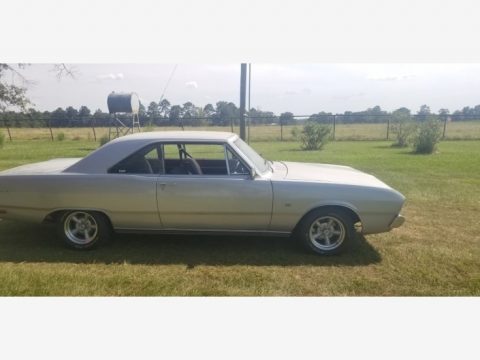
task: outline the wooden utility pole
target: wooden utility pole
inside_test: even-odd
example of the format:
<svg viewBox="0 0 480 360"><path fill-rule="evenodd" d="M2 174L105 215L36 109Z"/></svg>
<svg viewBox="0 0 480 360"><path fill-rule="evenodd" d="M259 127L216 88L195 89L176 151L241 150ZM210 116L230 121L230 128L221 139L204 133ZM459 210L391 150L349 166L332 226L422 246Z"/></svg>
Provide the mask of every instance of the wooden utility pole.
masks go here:
<svg viewBox="0 0 480 360"><path fill-rule="evenodd" d="M241 65L240 92L240 138L243 140L247 139L246 138L245 116L246 102L246 80L247 64L243 63Z"/></svg>
<svg viewBox="0 0 480 360"><path fill-rule="evenodd" d="M250 141L250 128L251 124L250 111L251 107L250 103L251 91L251 62L248 67L248 114L249 112L248 119L248 138L247 136L248 144Z"/></svg>

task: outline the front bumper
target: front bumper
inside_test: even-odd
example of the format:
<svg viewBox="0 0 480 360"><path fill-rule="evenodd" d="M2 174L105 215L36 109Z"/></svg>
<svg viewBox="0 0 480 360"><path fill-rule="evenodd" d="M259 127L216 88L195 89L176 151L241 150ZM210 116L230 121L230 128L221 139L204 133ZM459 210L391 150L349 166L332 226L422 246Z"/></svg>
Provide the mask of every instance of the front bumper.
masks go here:
<svg viewBox="0 0 480 360"><path fill-rule="evenodd" d="M389 227L391 228L389 229L397 228L401 226L405 221L405 217L399 214L394 218Z"/></svg>

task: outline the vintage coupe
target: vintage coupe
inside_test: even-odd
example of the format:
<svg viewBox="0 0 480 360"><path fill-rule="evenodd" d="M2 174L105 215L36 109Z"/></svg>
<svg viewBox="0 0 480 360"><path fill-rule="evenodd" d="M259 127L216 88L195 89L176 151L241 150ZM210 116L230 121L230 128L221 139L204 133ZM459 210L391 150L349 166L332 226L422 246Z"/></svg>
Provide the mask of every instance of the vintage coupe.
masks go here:
<svg viewBox="0 0 480 360"><path fill-rule="evenodd" d="M289 162L271 162L263 158L235 134L223 132L181 131L139 133L115 139L83 158L56 159L22 166L0 172L0 218L39 222L56 222L59 236L70 246L77 249L88 249L111 237L112 232L189 233L267 234L278 236L294 235L311 251L322 254L331 254L343 251L359 229L365 234L386 232L401 225L405 219L399 213L405 200L404 196L376 178L347 166Z"/></svg>

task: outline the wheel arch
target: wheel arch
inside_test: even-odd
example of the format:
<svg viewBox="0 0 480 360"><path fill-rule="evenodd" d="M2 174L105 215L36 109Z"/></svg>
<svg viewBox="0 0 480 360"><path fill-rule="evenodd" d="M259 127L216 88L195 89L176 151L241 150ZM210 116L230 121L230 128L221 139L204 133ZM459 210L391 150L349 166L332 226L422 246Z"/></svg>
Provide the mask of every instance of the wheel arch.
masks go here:
<svg viewBox="0 0 480 360"><path fill-rule="evenodd" d="M352 206L348 204L338 203L333 203L329 204L324 204L318 205L310 209L301 216L295 225L293 232L294 234L297 230L299 225L303 220L306 217L310 214L315 211L322 210L340 210L348 214L352 219L354 224L362 223L361 217L359 215L357 209Z"/></svg>
<svg viewBox="0 0 480 360"><path fill-rule="evenodd" d="M105 217L111 229L113 229L113 225L110 217L108 214L105 210L98 209L78 208L64 208L60 209L56 209L50 212L44 217L43 222L44 223L55 223L59 221L65 213L71 212L74 211L85 211L99 213Z"/></svg>

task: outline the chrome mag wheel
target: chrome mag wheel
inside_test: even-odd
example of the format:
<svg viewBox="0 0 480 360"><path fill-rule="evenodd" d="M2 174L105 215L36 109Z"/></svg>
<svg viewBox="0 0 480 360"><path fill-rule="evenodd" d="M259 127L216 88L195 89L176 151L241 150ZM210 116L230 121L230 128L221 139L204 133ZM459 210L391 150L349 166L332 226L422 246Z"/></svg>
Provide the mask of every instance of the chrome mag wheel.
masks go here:
<svg viewBox="0 0 480 360"><path fill-rule="evenodd" d="M309 230L309 239L313 246L323 251L330 251L336 249L344 242L346 235L346 230L344 225L338 218L331 216L322 216L313 221Z"/></svg>
<svg viewBox="0 0 480 360"><path fill-rule="evenodd" d="M97 222L94 217L90 214L86 212L81 211L77 211L69 214L64 222L64 231L65 235L72 243L80 245L85 245L90 243L96 239L99 230Z"/></svg>

